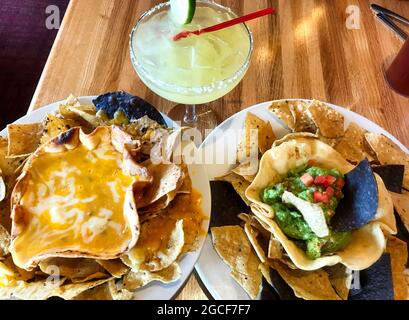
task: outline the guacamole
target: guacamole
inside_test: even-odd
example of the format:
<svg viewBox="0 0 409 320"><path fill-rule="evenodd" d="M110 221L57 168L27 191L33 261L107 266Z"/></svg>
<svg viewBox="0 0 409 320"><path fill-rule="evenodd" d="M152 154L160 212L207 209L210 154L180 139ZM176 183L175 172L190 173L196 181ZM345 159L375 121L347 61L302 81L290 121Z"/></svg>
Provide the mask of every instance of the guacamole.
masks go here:
<svg viewBox="0 0 409 320"><path fill-rule="evenodd" d="M302 214L290 204L286 204L282 202L282 196L285 191L289 191L299 198L308 202L317 204L322 208L328 227L331 218L334 214L339 202L343 197L342 189L345 183L343 174L336 169L326 169L307 164L290 171L287 175L280 183L275 185L266 187L261 193L261 198L264 203L271 205L275 212L275 220L286 236L294 240L296 244L304 250L310 259L316 259L323 255L333 253L342 249L348 244L351 238L351 232L337 232L330 230L329 235L325 237L318 237L311 229L304 219Z"/></svg>

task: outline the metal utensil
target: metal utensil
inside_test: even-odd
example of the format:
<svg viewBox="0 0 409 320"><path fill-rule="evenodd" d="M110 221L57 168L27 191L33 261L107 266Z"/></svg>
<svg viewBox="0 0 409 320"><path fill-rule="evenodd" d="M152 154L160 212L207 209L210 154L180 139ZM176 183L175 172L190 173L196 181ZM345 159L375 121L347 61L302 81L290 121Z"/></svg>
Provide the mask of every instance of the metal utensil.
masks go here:
<svg viewBox="0 0 409 320"><path fill-rule="evenodd" d="M409 19L406 18L388 9L383 7L376 4L371 4L371 8L375 13L377 18L386 26L391 30L400 38L405 41L408 37L408 34L400 28L397 24L393 22L391 18L392 18L405 24L409 26Z"/></svg>

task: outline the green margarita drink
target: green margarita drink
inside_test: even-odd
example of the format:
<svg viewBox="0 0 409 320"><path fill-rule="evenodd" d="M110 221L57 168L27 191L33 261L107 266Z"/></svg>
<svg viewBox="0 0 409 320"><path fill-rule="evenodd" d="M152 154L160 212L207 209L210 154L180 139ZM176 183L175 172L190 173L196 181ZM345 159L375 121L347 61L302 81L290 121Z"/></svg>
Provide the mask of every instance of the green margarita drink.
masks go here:
<svg viewBox="0 0 409 320"><path fill-rule="evenodd" d="M186 30L191 31L201 29L237 17L228 9L213 3L197 2L196 8L193 19L189 24L179 24L172 17L169 3L161 4L146 13L140 20L131 35L131 51L132 61L137 72L142 81L153 91L162 97L173 102L188 104L197 104L206 103L218 99L230 91L239 83L248 67L252 44L251 36L246 26L242 24L214 32L202 34L198 36L192 35L178 41L173 41L172 37L178 33Z"/></svg>

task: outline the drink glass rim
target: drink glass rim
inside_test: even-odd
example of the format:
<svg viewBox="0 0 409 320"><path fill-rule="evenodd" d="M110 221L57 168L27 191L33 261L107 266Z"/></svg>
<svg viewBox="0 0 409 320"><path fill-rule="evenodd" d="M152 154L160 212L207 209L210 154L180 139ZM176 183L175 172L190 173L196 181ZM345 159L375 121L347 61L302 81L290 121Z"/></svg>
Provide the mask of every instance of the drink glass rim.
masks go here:
<svg viewBox="0 0 409 320"><path fill-rule="evenodd" d="M162 90L173 92L186 93L193 93L210 92L227 83L233 82L245 73L249 66L253 50L253 39L251 31L245 23L243 23L244 27L247 32L249 39L249 50L245 61L238 70L234 72L231 76L221 80L217 80L207 85L201 86L183 86L156 79L151 75L146 70L138 60L134 51L134 35L137 31L141 23L145 18L150 17L163 7L170 6L170 1L159 4L151 8L141 15L136 24L133 28L130 34L130 42L129 40L131 61L138 74L141 73L144 79L148 80L157 86L160 86ZM229 8L213 2L203 1L198 0L197 3L204 3L229 12L236 17L237 15Z"/></svg>

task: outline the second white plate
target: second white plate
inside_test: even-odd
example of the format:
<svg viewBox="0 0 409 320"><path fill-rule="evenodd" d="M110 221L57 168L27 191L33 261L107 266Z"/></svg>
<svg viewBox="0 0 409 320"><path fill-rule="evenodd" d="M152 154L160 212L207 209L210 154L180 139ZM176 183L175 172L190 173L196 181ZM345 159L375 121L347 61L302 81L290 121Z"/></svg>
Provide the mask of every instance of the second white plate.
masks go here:
<svg viewBox="0 0 409 320"><path fill-rule="evenodd" d="M264 102L245 109L227 119L214 130L208 136L200 147L200 151L210 159L212 154L214 159L227 159L230 161L215 161L212 164L206 163L206 170L210 180L227 173L234 166L236 154L236 149L239 137L238 133L240 129L243 129L246 113L251 112L263 119L270 121L277 138L281 137L290 132L267 108L272 102ZM246 293L230 275L230 269L221 259L213 247L210 235L208 235L196 266L196 270L204 284L213 298L223 300L250 299ZM369 131L383 134L400 146L402 150L409 153L407 148L388 132L373 122L358 114L339 106L328 104L334 109L344 115L345 121L345 128L350 122L354 122Z"/></svg>

